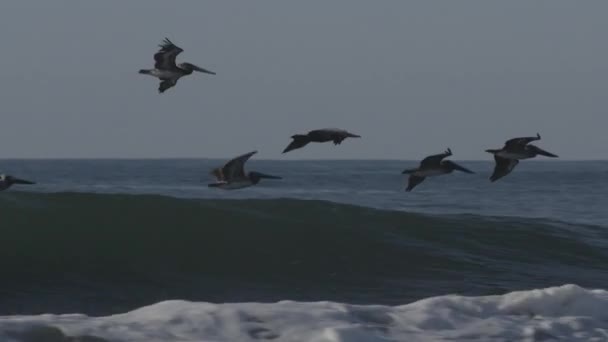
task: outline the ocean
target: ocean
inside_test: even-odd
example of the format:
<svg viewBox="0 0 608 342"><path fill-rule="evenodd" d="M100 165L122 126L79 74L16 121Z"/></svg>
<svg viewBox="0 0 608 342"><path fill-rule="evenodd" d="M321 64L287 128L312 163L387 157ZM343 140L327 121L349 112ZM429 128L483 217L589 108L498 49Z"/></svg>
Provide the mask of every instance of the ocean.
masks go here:
<svg viewBox="0 0 608 342"><path fill-rule="evenodd" d="M608 341L608 258L608 161L522 161L511 174L493 184L488 180L494 164L488 161L458 161L476 174L455 173L426 180L409 193L404 191L408 179L400 171L417 166L418 161L351 160L345 161L278 161L251 159L245 169L284 177L280 180L264 180L256 186L231 192L206 186L213 181L208 172L226 161L207 159L109 160L1 160L0 171L39 183L31 186L19 185L0 193L0 342L98 341L319 341Z"/></svg>

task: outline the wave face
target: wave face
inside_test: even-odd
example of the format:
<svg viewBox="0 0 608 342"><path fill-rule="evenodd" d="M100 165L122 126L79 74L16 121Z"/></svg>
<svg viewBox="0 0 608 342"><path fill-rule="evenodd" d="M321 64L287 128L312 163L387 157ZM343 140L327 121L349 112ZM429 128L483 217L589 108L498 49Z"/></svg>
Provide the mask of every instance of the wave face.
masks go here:
<svg viewBox="0 0 608 342"><path fill-rule="evenodd" d="M573 284L538 290L513 292L498 296L479 297L445 296L430 298L403 306L355 305L332 302L303 303L288 301L269 304L251 303L216 304L181 301L166 301L122 314L105 317L88 317L84 315L56 315L0 317L0 339L14 342L51 341L130 342L258 341L309 342L466 341L504 342L509 341L605 341L608 334L608 292L601 290L586 290Z"/></svg>
<svg viewBox="0 0 608 342"><path fill-rule="evenodd" d="M0 198L2 241L0 264L3 274L0 290L0 314L56 312L83 312L96 315L126 311L152 303L175 298L210 302L275 301L288 298L303 301L328 300L353 303L399 304L447 293L478 295L572 283L587 287L602 287L608 280L607 232L602 227L575 225L541 220L475 216L471 215L433 216L373 209L329 202L286 199L239 200L182 199L149 195L114 195L82 193L57 193L51 194L10 192Z"/></svg>

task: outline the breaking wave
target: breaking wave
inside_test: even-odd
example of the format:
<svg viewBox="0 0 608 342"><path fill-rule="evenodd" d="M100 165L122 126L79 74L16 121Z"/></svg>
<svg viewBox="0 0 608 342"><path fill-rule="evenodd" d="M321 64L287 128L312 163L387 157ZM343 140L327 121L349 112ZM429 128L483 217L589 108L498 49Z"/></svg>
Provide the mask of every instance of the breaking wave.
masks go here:
<svg viewBox="0 0 608 342"><path fill-rule="evenodd" d="M489 342L524 341L605 341L608 334L608 292L601 290L588 290L572 284L545 289L513 292L502 295L479 297L467 297L452 295L435 297L400 306L366 305L355 305L332 302L305 303L289 301L273 303L243 303L217 304L182 301L165 301L126 313L104 317L90 317L83 315L52 315L9 317L0 317L0 339L17 342L51 341L130 342L261 341L304 342L445 341L485 341Z"/></svg>
<svg viewBox="0 0 608 342"><path fill-rule="evenodd" d="M181 199L161 196L76 193L27 193L11 192L0 195L0 220L2 235L0 258L3 280L0 290L0 314L47 312L82 312L96 314L122 312L163 300L177 298L209 302L272 301L287 299L306 301L328 300L353 303L398 304L447 293L479 295L573 283L588 287L602 287L608 280L605 266L608 262L605 228L539 220L465 215L435 216L374 209L330 202L287 199L244 200Z"/></svg>

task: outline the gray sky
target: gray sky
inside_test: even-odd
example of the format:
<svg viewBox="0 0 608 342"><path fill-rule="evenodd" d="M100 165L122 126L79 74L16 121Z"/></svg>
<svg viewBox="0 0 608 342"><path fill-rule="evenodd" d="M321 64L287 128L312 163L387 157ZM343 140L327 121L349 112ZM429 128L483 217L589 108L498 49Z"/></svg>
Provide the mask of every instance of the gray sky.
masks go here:
<svg viewBox="0 0 608 342"><path fill-rule="evenodd" d="M259 158L286 159L329 158L418 159L451 146L455 159L491 159L485 148L498 148L510 137L542 133L540 146L567 159L608 159L608 19L608 1L465 1L275 0L209 1L123 0L117 1L3 0L0 12L0 36L3 47L0 90L0 157L41 157L230 157L258 148ZM181 79L176 87L159 96L156 79L136 73L141 68L151 68L158 43L166 36L185 50L178 58L218 72L216 76L197 74ZM317 143L281 156L292 134L325 127L343 128L362 135L362 139L346 140L340 147Z"/></svg>

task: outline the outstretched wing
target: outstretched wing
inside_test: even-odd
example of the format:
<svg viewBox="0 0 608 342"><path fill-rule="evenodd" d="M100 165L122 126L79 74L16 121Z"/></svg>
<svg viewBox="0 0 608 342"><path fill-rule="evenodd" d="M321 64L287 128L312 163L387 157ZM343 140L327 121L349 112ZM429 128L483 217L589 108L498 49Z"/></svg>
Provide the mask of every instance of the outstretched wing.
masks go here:
<svg viewBox="0 0 608 342"><path fill-rule="evenodd" d="M425 180L425 177L421 177L412 175L409 177L408 184L408 185L406 189L407 192L411 191L412 189Z"/></svg>
<svg viewBox="0 0 608 342"><path fill-rule="evenodd" d="M154 55L155 63L155 68L161 70L167 70L176 68L176 56L184 50L174 44L166 37L160 45L159 44L160 50Z"/></svg>
<svg viewBox="0 0 608 342"><path fill-rule="evenodd" d="M505 149L521 148L526 145L533 141L540 140L541 138L539 134L537 133L536 137L520 137L511 139L505 142Z"/></svg>
<svg viewBox="0 0 608 342"><path fill-rule="evenodd" d="M168 89L175 86L178 80L178 78L172 78L168 79L165 79L160 82L158 90L160 94L164 92Z"/></svg>
<svg viewBox="0 0 608 342"><path fill-rule="evenodd" d="M441 161L445 158L452 155L451 149L448 148L444 153L429 156L423 159L420 164L420 168L425 168L435 166L439 166Z"/></svg>
<svg viewBox="0 0 608 342"><path fill-rule="evenodd" d="M301 148L308 144L310 142L309 141L306 136L301 137L303 138L293 138L292 142L284 149L282 153L285 153L295 149Z"/></svg>
<svg viewBox="0 0 608 342"><path fill-rule="evenodd" d="M244 169L244 165L248 159L252 156L257 153L257 151L253 151L246 154L237 157L231 160L222 167L221 171L223 175L225 181L230 181L234 179L241 179L246 177Z"/></svg>
<svg viewBox="0 0 608 342"><path fill-rule="evenodd" d="M490 180L493 182L509 174L515 167L519 162L517 159L508 159L500 157L495 155L494 158L496 162L493 174L491 175Z"/></svg>

